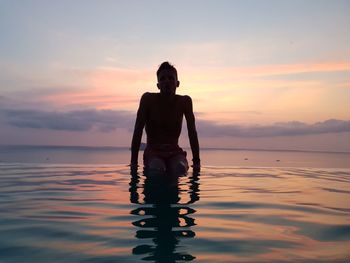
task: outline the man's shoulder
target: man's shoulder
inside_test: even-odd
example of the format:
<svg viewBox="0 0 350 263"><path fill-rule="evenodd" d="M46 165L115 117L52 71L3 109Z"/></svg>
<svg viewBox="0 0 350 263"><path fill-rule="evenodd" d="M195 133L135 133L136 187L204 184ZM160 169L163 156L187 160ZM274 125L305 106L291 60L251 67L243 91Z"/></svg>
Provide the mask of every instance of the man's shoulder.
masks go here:
<svg viewBox="0 0 350 263"><path fill-rule="evenodd" d="M142 95L141 100L142 101L147 101L151 100L157 96L157 93L146 92Z"/></svg>
<svg viewBox="0 0 350 263"><path fill-rule="evenodd" d="M180 101L181 99L181 101L186 104L188 103L192 103L192 100L190 96L186 95L176 95Z"/></svg>
<svg viewBox="0 0 350 263"><path fill-rule="evenodd" d="M191 97L188 95L180 95L176 94L175 96L183 100L191 100Z"/></svg>
<svg viewBox="0 0 350 263"><path fill-rule="evenodd" d="M142 96L143 97L153 97L157 96L158 93L145 92Z"/></svg>

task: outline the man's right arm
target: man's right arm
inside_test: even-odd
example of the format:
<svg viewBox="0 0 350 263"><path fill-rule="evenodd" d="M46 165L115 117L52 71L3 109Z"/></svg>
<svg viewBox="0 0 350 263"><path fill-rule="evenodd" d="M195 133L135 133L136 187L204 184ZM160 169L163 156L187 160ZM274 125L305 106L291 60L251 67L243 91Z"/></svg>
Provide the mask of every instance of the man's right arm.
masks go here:
<svg viewBox="0 0 350 263"><path fill-rule="evenodd" d="M196 169L200 167L199 146L197 131L196 132L195 117L193 111L192 100L189 96L185 96L185 116L187 123L188 134L191 148L193 157L193 165Z"/></svg>
<svg viewBox="0 0 350 263"><path fill-rule="evenodd" d="M139 108L137 112L137 116L136 118L133 136L131 146L131 161L130 165L133 166L137 166L138 162L138 155L142 137L143 129L145 125L146 117L146 112L147 106L146 108L147 93L145 93L141 98Z"/></svg>

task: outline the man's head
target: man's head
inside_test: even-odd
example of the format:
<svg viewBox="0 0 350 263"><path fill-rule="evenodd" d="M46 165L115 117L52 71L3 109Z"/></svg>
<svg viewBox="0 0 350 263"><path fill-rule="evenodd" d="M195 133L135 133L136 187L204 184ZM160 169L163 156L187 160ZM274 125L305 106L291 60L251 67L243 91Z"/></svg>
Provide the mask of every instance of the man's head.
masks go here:
<svg viewBox="0 0 350 263"><path fill-rule="evenodd" d="M157 77L158 81L157 86L160 90L161 93L165 95L174 95L177 87L180 85L180 82L178 81L177 72L176 68L168 62L163 62L159 67L157 71Z"/></svg>

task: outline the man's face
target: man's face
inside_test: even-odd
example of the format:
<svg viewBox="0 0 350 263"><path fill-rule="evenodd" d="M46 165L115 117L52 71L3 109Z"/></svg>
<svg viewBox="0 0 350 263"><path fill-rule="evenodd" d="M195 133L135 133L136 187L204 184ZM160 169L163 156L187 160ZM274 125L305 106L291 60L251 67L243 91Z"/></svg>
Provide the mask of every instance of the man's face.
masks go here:
<svg viewBox="0 0 350 263"><path fill-rule="evenodd" d="M160 90L161 93L165 95L175 95L176 88L179 86L179 81L178 81L176 73L172 70L163 70L159 73L158 78L158 82L157 86Z"/></svg>

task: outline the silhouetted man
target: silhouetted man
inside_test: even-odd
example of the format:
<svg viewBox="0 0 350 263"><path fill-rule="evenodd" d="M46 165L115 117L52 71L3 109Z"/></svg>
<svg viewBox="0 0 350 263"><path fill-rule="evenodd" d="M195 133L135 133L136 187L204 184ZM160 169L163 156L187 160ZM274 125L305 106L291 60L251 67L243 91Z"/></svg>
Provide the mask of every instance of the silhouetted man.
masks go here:
<svg viewBox="0 0 350 263"><path fill-rule="evenodd" d="M176 95L176 89L179 85L178 77L176 68L168 62L162 63L157 71L157 77L158 81L157 86L160 91L159 93L152 93L146 92L141 98L136 120L131 149L131 167L137 167L138 161L138 154L142 136L143 128L145 127L147 138L147 144L143 157L145 167L154 170L164 172L166 170L171 173L185 173L188 169L188 163L186 157L186 152L179 147L178 142L182 127L183 115L186 119L189 139L193 157L193 167L199 169L200 165L199 150L199 146L195 123L191 98L187 96Z"/></svg>

